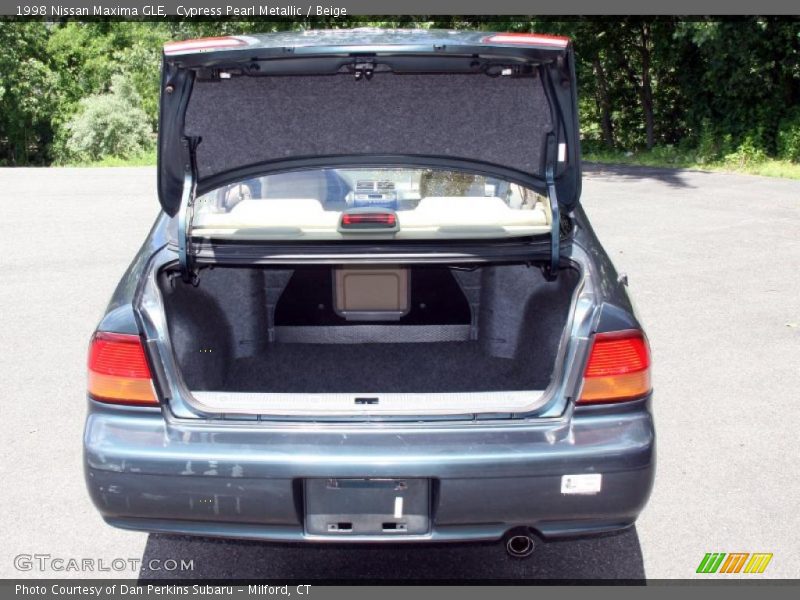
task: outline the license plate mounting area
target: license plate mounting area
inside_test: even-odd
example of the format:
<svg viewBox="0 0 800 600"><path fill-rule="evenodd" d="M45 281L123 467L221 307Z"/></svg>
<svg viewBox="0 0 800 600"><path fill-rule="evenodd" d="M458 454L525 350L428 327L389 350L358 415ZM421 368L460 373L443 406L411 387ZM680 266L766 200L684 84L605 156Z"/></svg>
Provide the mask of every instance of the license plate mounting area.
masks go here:
<svg viewBox="0 0 800 600"><path fill-rule="evenodd" d="M430 481L426 479L410 478L316 478L304 480L305 530L308 535L337 537L362 536L396 537L410 535L425 535L430 529Z"/></svg>

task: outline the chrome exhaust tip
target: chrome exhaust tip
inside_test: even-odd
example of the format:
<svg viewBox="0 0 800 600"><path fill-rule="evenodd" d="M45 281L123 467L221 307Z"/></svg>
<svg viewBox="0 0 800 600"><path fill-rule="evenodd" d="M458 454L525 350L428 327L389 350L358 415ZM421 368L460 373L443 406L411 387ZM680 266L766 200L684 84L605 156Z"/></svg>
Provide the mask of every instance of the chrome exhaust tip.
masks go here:
<svg viewBox="0 0 800 600"><path fill-rule="evenodd" d="M506 545L506 549L509 555L515 558L525 558L529 556L533 553L535 546L535 539L530 535L512 535L507 540Z"/></svg>

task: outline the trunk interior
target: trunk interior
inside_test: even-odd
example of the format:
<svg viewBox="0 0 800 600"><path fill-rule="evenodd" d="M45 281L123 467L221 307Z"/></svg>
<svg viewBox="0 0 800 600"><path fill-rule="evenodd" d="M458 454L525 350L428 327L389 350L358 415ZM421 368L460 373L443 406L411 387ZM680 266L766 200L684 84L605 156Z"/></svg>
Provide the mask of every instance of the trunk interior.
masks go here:
<svg viewBox="0 0 800 600"><path fill-rule="evenodd" d="M220 392L228 394L295 394L298 403L304 394L429 394L428 403L437 401L431 394L524 391L543 391L550 383L562 335L580 276L576 269L562 268L557 281L547 282L539 269L520 265L496 265L470 268L439 266L384 267L204 268L197 287L185 283L173 273L162 271L159 280L172 347L184 382L191 392ZM362 404L373 404L378 399L368 398Z"/></svg>

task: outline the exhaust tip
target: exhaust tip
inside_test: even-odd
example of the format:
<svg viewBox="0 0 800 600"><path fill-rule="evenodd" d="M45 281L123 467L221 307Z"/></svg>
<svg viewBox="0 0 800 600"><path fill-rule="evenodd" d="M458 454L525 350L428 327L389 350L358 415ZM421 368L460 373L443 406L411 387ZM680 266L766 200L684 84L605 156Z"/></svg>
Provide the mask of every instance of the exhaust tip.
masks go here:
<svg viewBox="0 0 800 600"><path fill-rule="evenodd" d="M525 558L529 556L533 553L535 546L535 541L533 537L529 535L512 535L507 540L506 545L506 549L509 555L515 558Z"/></svg>

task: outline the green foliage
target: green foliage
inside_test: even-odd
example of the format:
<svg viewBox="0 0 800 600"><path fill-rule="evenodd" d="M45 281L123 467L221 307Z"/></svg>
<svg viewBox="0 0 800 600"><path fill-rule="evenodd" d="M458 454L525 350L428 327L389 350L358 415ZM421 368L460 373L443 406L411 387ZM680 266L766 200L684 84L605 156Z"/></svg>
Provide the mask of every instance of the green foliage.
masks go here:
<svg viewBox="0 0 800 600"><path fill-rule="evenodd" d="M128 158L124 158L115 156L109 156L99 160L76 160L74 159L69 162L69 166L82 167L131 167L154 166L157 160L155 148Z"/></svg>
<svg viewBox="0 0 800 600"><path fill-rule="evenodd" d="M767 158L765 151L756 142L753 136L748 135L739 145L735 151L726 155L723 160L724 164L732 168L741 170L751 166L765 161Z"/></svg>
<svg viewBox="0 0 800 600"><path fill-rule="evenodd" d="M752 145L769 155L776 156L779 124L800 101L800 29L796 20L758 17L723 21L680 22L674 36L682 50L677 80L684 99L686 135L693 139L704 132L719 139L730 139L728 147L719 149L723 156L733 153L740 157L748 154Z"/></svg>
<svg viewBox="0 0 800 600"><path fill-rule="evenodd" d="M741 166L720 159L712 162L698 160L693 151L683 151L677 148L657 147L650 151L632 152L611 151L603 149L584 153L583 159L588 163L621 164L663 168L681 168L708 171L729 171L733 170L755 175L796 179L800 180L800 163L768 158L762 161L746 162Z"/></svg>
<svg viewBox="0 0 800 600"><path fill-rule="evenodd" d="M121 74L112 75L111 89L108 93L94 95L80 101L79 111L67 123L65 127L69 134L65 146L67 154L65 158L80 161L90 160L95 161L110 157L129 158L145 153L153 147L153 135L145 112L140 105L141 101L132 83Z"/></svg>
<svg viewBox="0 0 800 600"><path fill-rule="evenodd" d="M159 75L162 43L172 39L330 27L367 27L475 28L487 31L536 31L570 36L575 42L583 147L587 152L618 155L630 152L661 157L670 164L689 156L694 164L755 165L770 157L800 163L800 20L766 17L690 20L669 17L582 18L565 21L557 18L426 16L386 16L320 20L115 22L111 21L46 23L14 21L0 21L0 164L45 164L54 160L87 160L92 153L129 152L147 148L142 136L144 126L151 134L157 126ZM100 106L114 105L114 92L105 97L114 76L122 76L138 100L115 124L119 132L128 127L132 141L100 140ZM77 141L92 138L86 132L94 130L93 143Z"/></svg>
<svg viewBox="0 0 800 600"><path fill-rule="evenodd" d="M781 159L800 163L800 107L795 106L791 113L779 123L778 140L778 155Z"/></svg>
<svg viewBox="0 0 800 600"><path fill-rule="evenodd" d="M54 75L42 57L45 53L48 32L44 23L32 22L14 23L0 22L0 165L13 165L43 162L47 157L47 147L52 137L51 118L57 102L57 93L54 89Z"/></svg>
<svg viewBox="0 0 800 600"><path fill-rule="evenodd" d="M163 44L173 38L168 31L151 23L128 23L130 30L127 36L131 41L113 52L113 61L116 67L116 71L122 74L130 81L141 100L141 108L145 111L149 123L154 131L157 127L158 111L158 92L160 79L161 51Z"/></svg>

